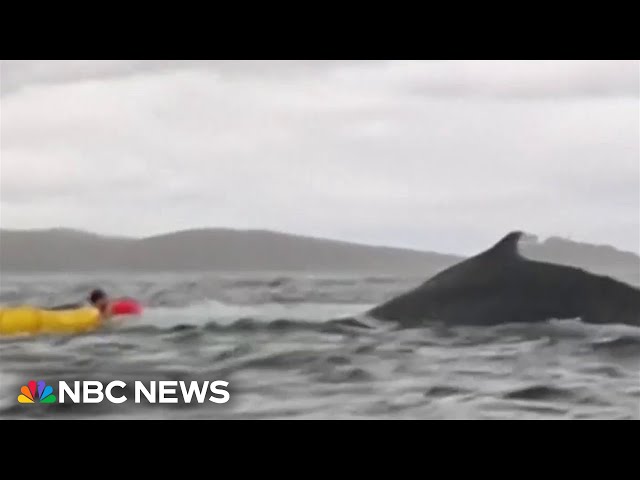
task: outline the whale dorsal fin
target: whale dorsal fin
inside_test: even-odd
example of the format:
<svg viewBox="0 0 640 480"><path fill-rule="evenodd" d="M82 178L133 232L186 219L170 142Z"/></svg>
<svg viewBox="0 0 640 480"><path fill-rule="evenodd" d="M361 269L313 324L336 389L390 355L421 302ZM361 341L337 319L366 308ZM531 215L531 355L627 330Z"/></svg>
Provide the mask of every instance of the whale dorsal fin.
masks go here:
<svg viewBox="0 0 640 480"><path fill-rule="evenodd" d="M524 234L522 231L514 231L509 233L486 252L492 255L499 255L505 258L520 258L518 247L518 243Z"/></svg>

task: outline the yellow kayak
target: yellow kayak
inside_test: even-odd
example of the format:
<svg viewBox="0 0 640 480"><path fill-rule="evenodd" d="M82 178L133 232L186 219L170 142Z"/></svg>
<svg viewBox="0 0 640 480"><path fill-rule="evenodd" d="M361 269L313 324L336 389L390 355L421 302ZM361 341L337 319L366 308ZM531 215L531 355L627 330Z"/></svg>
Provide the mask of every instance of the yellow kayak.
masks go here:
<svg viewBox="0 0 640 480"><path fill-rule="evenodd" d="M46 310L26 306L22 307L0 308L0 335L33 334L60 333L79 333L94 330L100 326L100 319L99 310L92 308L85 308L69 310Z"/></svg>

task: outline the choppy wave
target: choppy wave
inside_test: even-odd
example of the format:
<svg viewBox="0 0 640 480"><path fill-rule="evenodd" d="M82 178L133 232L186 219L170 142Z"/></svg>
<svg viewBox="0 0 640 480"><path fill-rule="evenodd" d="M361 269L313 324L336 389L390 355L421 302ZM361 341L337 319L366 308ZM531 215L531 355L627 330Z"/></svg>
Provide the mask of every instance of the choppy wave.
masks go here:
<svg viewBox="0 0 640 480"><path fill-rule="evenodd" d="M97 418L591 418L640 419L640 330L632 327L582 324L579 320L531 325L503 325L487 328L432 325L420 329L398 330L391 325L369 324L360 317L368 308L422 282L416 278L324 276L280 274L211 274L101 275L3 275L0 285L0 304L29 304L48 306L81 300L91 288L103 287L115 296L134 296L147 306L142 318L127 318L100 331L77 336L0 338L0 417ZM18 386L33 377L49 381L81 379L103 380L226 379L232 386L232 400L226 405L58 405L48 409L26 409L15 402Z"/></svg>

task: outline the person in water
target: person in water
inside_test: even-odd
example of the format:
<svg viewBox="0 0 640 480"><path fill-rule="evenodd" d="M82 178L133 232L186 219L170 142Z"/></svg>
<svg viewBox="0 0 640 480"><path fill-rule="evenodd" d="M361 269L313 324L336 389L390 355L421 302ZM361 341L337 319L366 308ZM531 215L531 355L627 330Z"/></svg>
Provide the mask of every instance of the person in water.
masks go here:
<svg viewBox="0 0 640 480"><path fill-rule="evenodd" d="M99 310L101 316L103 320L108 319L112 317L112 304L107 294L103 290L99 289L94 289L90 294L88 300L91 305Z"/></svg>
<svg viewBox="0 0 640 480"><path fill-rule="evenodd" d="M96 289L91 291L86 301L94 308L98 309L103 320L108 319L112 317L112 313L111 309L112 303L107 294L101 289ZM69 304L61 305L49 308L49 310L70 310L82 308L86 306L86 303L75 303L73 304Z"/></svg>

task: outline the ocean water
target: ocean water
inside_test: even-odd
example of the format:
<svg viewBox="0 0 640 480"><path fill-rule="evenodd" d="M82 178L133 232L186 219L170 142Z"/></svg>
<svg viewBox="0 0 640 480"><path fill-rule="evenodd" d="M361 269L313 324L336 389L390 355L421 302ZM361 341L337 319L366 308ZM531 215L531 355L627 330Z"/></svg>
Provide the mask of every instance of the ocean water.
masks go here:
<svg viewBox="0 0 640 480"><path fill-rule="evenodd" d="M100 286L115 296L133 296L146 305L143 317L123 317L97 332L72 336L0 337L0 419L46 418L229 419L640 419L640 329L621 325L587 325L578 320L554 321L533 325L503 325L491 328L451 327L437 323L417 329L397 329L394 325L365 321L368 329L334 320L359 316L369 308L422 282L423 278L274 273L239 273L20 275L2 273L0 280L0 305L26 304L48 306L81 300L92 289ZM128 401L124 403L26 405L16 402L20 387L33 378L55 386L59 380L85 380L143 382L166 380L227 381L231 399L226 404L204 403L153 404ZM124 394L133 399L132 386Z"/></svg>

